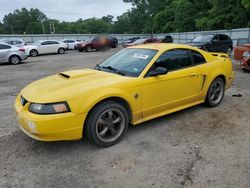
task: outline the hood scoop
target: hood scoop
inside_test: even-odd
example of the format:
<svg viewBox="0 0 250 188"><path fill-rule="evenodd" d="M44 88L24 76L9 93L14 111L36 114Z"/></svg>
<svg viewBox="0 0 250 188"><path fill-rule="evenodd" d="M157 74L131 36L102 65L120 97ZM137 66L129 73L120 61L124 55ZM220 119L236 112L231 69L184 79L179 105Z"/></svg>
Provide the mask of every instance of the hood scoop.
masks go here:
<svg viewBox="0 0 250 188"><path fill-rule="evenodd" d="M78 78L87 76L91 75L96 74L96 71L91 69L84 69L80 70L75 70L62 72L58 74L58 76L68 79Z"/></svg>
<svg viewBox="0 0 250 188"><path fill-rule="evenodd" d="M63 73L59 73L58 75L68 79L71 77L68 75Z"/></svg>

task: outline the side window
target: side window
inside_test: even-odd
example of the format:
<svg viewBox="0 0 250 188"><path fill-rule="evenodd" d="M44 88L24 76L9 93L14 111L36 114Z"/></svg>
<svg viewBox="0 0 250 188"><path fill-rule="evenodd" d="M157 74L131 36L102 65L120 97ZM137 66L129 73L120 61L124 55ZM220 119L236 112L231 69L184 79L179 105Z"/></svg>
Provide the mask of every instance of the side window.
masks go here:
<svg viewBox="0 0 250 188"><path fill-rule="evenodd" d="M192 54L193 60L195 65L200 64L206 63L206 61L204 57L203 58L202 54L199 53L199 52L192 50Z"/></svg>
<svg viewBox="0 0 250 188"><path fill-rule="evenodd" d="M11 49L11 46L0 44L0 50Z"/></svg>
<svg viewBox="0 0 250 188"><path fill-rule="evenodd" d="M49 41L45 41L40 44L42 45L49 45L50 44Z"/></svg>
<svg viewBox="0 0 250 188"><path fill-rule="evenodd" d="M224 41L229 40L228 36L224 35L220 35L220 40Z"/></svg>
<svg viewBox="0 0 250 188"><path fill-rule="evenodd" d="M190 52L189 50L181 49L177 49L175 50L171 50L164 53L159 57L154 66L157 67L163 67L167 69L169 71L180 69L191 66L193 65Z"/></svg>
<svg viewBox="0 0 250 188"><path fill-rule="evenodd" d="M60 44L56 41L51 41L51 44Z"/></svg>
<svg viewBox="0 0 250 188"><path fill-rule="evenodd" d="M220 39L218 35L215 35L213 39L215 41L219 41Z"/></svg>
<svg viewBox="0 0 250 188"><path fill-rule="evenodd" d="M250 43L250 41L246 38L240 38L239 40L238 38L237 45L235 46L239 46Z"/></svg>

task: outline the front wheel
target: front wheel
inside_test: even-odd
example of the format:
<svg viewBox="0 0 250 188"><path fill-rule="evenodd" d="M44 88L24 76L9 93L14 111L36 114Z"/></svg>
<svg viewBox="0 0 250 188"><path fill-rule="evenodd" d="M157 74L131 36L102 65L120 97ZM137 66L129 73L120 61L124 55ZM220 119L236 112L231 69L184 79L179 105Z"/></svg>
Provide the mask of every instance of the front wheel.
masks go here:
<svg viewBox="0 0 250 188"><path fill-rule="evenodd" d="M90 52L92 50L91 46L87 46L86 48L86 52Z"/></svg>
<svg viewBox="0 0 250 188"><path fill-rule="evenodd" d="M225 84L223 80L223 79L218 77L218 78L215 79L210 86L206 97L206 105L211 107L215 107L219 105L221 102L223 98L225 90Z"/></svg>
<svg viewBox="0 0 250 188"><path fill-rule="evenodd" d="M93 109L90 113L87 119L85 126L85 136L92 142L98 146L105 147L111 146L119 142L122 138L126 132L128 127L129 119L128 113L126 109L120 104L116 102L111 101L107 101L107 102L102 103Z"/></svg>
<svg viewBox="0 0 250 188"><path fill-rule="evenodd" d="M58 50L58 54L64 54L65 53L65 49L63 48L59 48Z"/></svg>
<svg viewBox="0 0 250 188"><path fill-rule="evenodd" d="M38 56L38 51L34 49L33 48L30 52L30 56L34 57Z"/></svg>

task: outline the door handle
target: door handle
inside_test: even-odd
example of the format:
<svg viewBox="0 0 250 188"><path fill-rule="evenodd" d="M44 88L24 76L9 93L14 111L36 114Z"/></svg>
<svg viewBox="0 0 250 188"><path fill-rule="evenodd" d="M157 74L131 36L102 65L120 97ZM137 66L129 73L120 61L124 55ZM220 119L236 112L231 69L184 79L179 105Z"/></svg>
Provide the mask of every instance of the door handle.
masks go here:
<svg viewBox="0 0 250 188"><path fill-rule="evenodd" d="M197 73L190 73L190 76L197 76Z"/></svg>

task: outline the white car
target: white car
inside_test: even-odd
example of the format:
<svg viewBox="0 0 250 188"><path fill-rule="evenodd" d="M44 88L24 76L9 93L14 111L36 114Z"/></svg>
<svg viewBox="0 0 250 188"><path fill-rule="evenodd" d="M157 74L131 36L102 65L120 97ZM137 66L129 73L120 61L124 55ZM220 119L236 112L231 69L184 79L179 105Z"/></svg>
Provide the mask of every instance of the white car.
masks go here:
<svg viewBox="0 0 250 188"><path fill-rule="evenodd" d="M41 54L54 54L52 53L64 54L66 49L68 48L68 45L62 42L55 40L41 40L36 42L30 45L26 46L25 47L26 53L33 57L37 56Z"/></svg>
<svg viewBox="0 0 250 188"><path fill-rule="evenodd" d="M5 43L13 46L20 47L24 47L26 44L24 40L20 38L4 38L6 39L1 39L0 41L1 43Z"/></svg>
<svg viewBox="0 0 250 188"><path fill-rule="evenodd" d="M76 49L76 45L79 43L81 43L76 40L72 39L65 39L63 40L62 41L62 42L68 45L68 49L71 50L72 50Z"/></svg>

